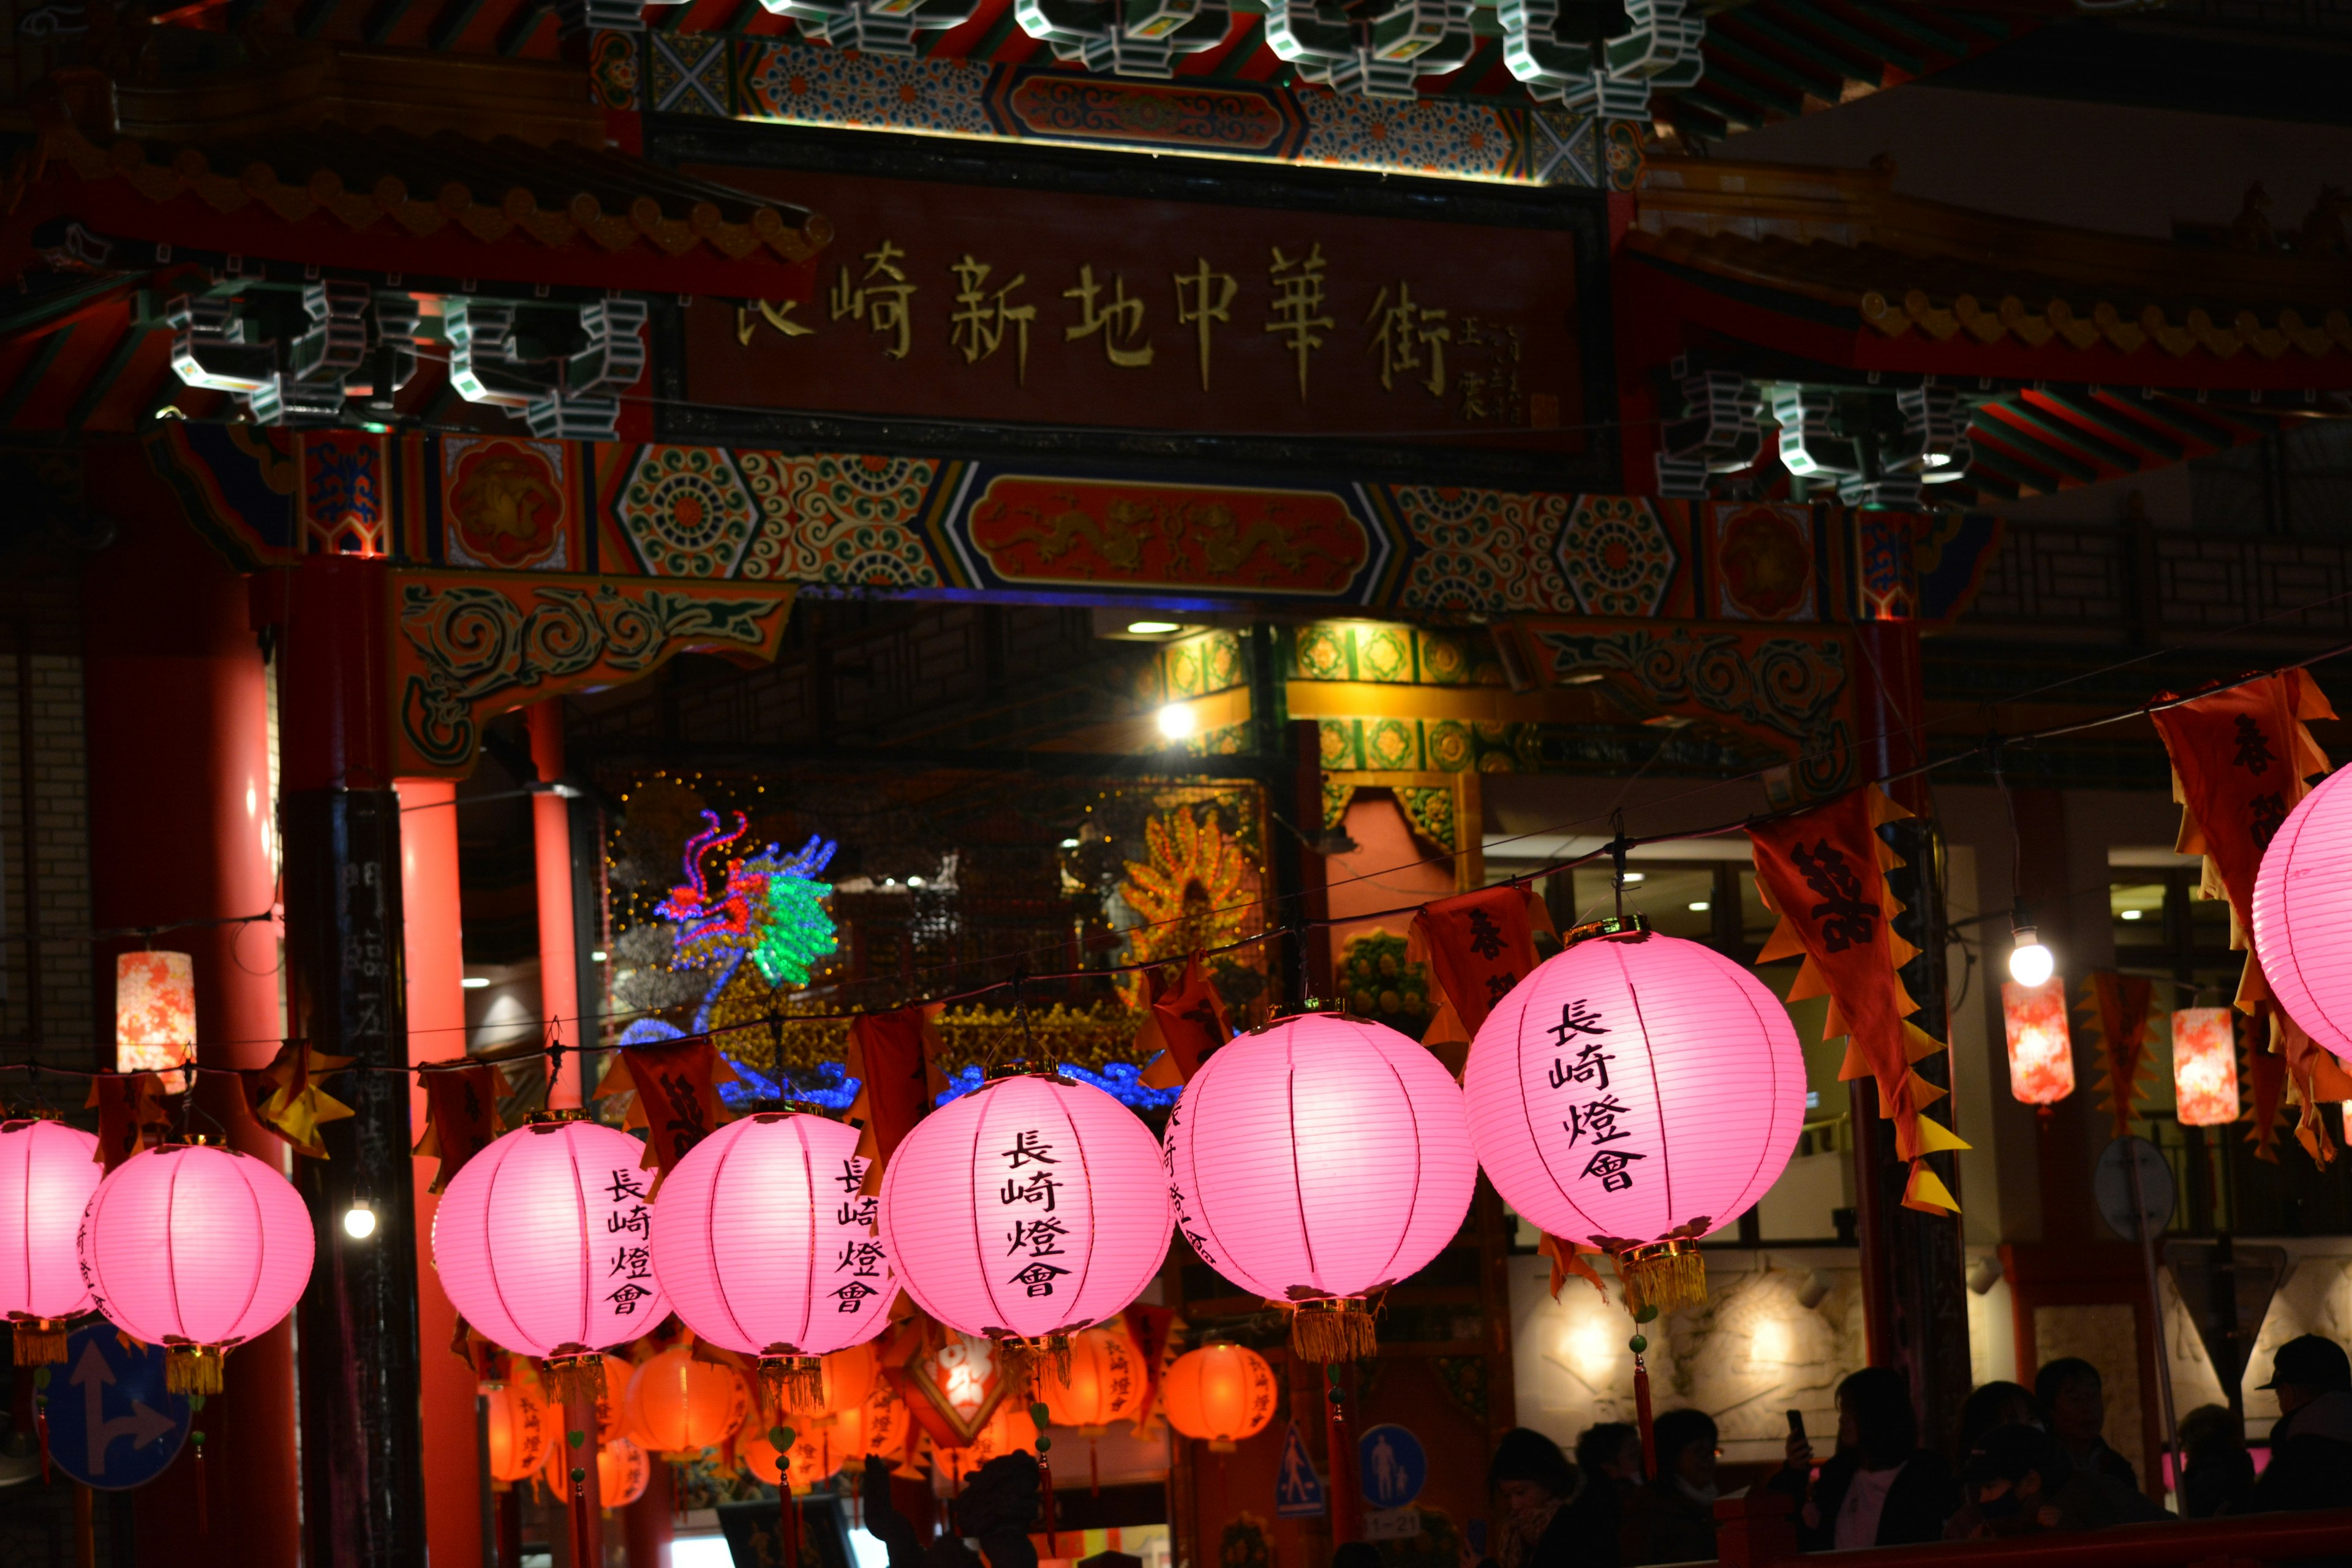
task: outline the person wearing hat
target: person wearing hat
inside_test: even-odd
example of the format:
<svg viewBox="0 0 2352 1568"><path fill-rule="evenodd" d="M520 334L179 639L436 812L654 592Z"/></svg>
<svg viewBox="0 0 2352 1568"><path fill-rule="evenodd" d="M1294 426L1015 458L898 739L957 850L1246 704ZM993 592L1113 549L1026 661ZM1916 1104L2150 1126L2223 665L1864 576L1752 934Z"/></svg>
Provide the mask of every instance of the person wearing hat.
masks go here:
<svg viewBox="0 0 2352 1568"><path fill-rule="evenodd" d="M2270 1381L2259 1386L2275 1394L2282 1414L2271 1430L2271 1460L2242 1509L2246 1512L2287 1511L2340 1507L2352 1499L2352 1363L2342 1347L2320 1335L2306 1334L2278 1346Z"/></svg>

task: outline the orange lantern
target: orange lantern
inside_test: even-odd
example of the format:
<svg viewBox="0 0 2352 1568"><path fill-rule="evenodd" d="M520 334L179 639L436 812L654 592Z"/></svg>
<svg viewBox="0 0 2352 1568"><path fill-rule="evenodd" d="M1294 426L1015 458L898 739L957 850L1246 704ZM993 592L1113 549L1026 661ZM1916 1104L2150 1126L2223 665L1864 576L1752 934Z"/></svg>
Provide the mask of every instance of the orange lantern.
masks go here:
<svg viewBox="0 0 2352 1568"><path fill-rule="evenodd" d="M1007 1400L999 1407L971 1445L951 1452L951 1461L958 1469L973 1470L992 1458L1022 1449L1034 1450L1039 1436L1035 1424L1026 1410Z"/></svg>
<svg viewBox="0 0 2352 1568"><path fill-rule="evenodd" d="M600 1506L608 1510L626 1507L643 1495L649 1481L651 1459L641 1447L626 1437L618 1437L600 1445L597 1461ZM561 1440L553 1445L544 1467L543 1479L559 1500L571 1497L569 1449Z"/></svg>
<svg viewBox="0 0 2352 1568"><path fill-rule="evenodd" d="M2184 1126L2216 1126L2237 1121L2241 1110L2232 1009L2226 1007L2183 1008L2173 1013L2171 1028L2178 1121Z"/></svg>
<svg viewBox="0 0 2352 1568"><path fill-rule="evenodd" d="M118 954L116 985L117 1072L163 1071L167 1091L177 1093L184 1087L182 1065L194 1054L195 1010L192 957L188 953L150 950Z"/></svg>
<svg viewBox="0 0 2352 1568"><path fill-rule="evenodd" d="M487 1409L489 1470L496 1480L509 1483L523 1480L541 1469L556 1446L556 1424L536 1384L526 1377L483 1388Z"/></svg>
<svg viewBox="0 0 2352 1568"><path fill-rule="evenodd" d="M2063 980L2055 975L2032 987L2013 982L2005 983L2001 989L2012 1095L2021 1102L2047 1108L2074 1092L2075 1080Z"/></svg>
<svg viewBox="0 0 2352 1568"><path fill-rule="evenodd" d="M861 1406L873 1392L878 1373L878 1354L870 1342L829 1353L822 1358L821 1373L822 1392L818 1410L826 1414L836 1414Z"/></svg>
<svg viewBox="0 0 2352 1568"><path fill-rule="evenodd" d="M627 1437L628 1432L625 1400L627 1387L635 1371L635 1364L622 1356L608 1353L603 1356L604 1378L595 1384L595 1406L599 1442L606 1444Z"/></svg>
<svg viewBox="0 0 2352 1568"><path fill-rule="evenodd" d="M681 1345L659 1352L636 1367L626 1386L624 1405L629 1436L642 1447L659 1453L693 1453L725 1441L740 1428L751 1408L751 1393L742 1376L731 1367L697 1359L689 1347Z"/></svg>
<svg viewBox="0 0 2352 1568"><path fill-rule="evenodd" d="M1272 1417L1276 1403L1275 1382L1267 1363L1253 1350L1221 1342L1185 1353L1171 1365L1162 1383L1161 1398L1170 1426L1184 1436L1206 1439L1211 1452L1233 1452L1240 1441L1260 1432Z"/></svg>
<svg viewBox="0 0 2352 1568"><path fill-rule="evenodd" d="M766 1485L776 1485L779 1479L778 1460L781 1453L769 1439L768 1429L744 1435L736 1447L739 1465L757 1482Z"/></svg>
<svg viewBox="0 0 2352 1568"><path fill-rule="evenodd" d="M1101 1435L1115 1421L1139 1416L1146 1388L1139 1355L1123 1326L1114 1325L1088 1329L1072 1338L1068 1379L1060 1378L1048 1367L1040 1369L1035 1378L1054 1425L1076 1427L1089 1437Z"/></svg>

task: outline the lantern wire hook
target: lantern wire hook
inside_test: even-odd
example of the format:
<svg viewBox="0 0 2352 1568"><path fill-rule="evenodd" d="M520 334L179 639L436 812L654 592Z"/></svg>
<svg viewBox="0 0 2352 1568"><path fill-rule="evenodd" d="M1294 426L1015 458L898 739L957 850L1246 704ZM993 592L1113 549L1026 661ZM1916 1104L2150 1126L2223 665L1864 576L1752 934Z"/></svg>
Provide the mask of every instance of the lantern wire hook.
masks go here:
<svg viewBox="0 0 2352 1568"><path fill-rule="evenodd" d="M1041 1058L1035 1041L1029 1011L1023 989L1023 974L1017 971L1012 981L1013 998L1023 1033L1024 1058L1031 1071L1051 1075L1054 1069L1052 1062Z"/></svg>
<svg viewBox="0 0 2352 1568"><path fill-rule="evenodd" d="M567 1048L562 1040L560 1021L551 1017L548 1020L545 1052L547 1066L544 1077L541 1110L546 1111L551 1109L552 1091L561 1075L563 1058Z"/></svg>

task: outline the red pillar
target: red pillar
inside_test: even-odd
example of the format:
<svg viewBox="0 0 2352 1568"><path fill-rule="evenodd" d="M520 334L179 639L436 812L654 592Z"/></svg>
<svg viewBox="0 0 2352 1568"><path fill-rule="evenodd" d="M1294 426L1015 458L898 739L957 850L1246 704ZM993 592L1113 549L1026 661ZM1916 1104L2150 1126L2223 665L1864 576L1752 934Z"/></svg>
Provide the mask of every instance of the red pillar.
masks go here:
<svg viewBox="0 0 2352 1568"><path fill-rule="evenodd" d="M469 1363L450 1351L457 1318L432 1267L430 1237L436 1197L428 1191L437 1163L414 1162L426 1540L434 1568L483 1568L482 1480L478 1450L475 1383ZM399 780L404 923L410 1061L424 1062L462 1057L466 1050L456 784L448 780ZM426 1111L421 1085L411 1095L411 1135L422 1136Z"/></svg>
<svg viewBox="0 0 2352 1568"><path fill-rule="evenodd" d="M190 531L144 497L115 504L124 537L87 575L83 607L92 911L99 929L222 919L267 911L274 903L275 815L268 777L266 668L247 622L244 584ZM197 1537L194 1468L186 1456L135 1497L142 1563L292 1568L299 1559L291 1331L283 1324L227 1358L225 1393L205 1411L208 1533ZM268 923L184 927L156 942L194 955L199 1062L207 1068L243 1068L266 1065L284 1031L278 994L278 932ZM236 1145L283 1169L286 1146L245 1116L234 1079L208 1076L198 1089L203 1105L231 1130ZM114 954L139 943L121 940L99 944L96 965L101 1029L111 1031Z"/></svg>
<svg viewBox="0 0 2352 1568"><path fill-rule="evenodd" d="M533 796L532 806L539 919L542 1019L554 1019L563 1043L571 1047L590 1042L581 1025L570 805L569 800L549 790ZM551 784L562 776L564 762L561 702L551 699L528 709L527 721L533 763L541 781ZM567 1053L547 1101L551 1110L583 1105L582 1058Z"/></svg>

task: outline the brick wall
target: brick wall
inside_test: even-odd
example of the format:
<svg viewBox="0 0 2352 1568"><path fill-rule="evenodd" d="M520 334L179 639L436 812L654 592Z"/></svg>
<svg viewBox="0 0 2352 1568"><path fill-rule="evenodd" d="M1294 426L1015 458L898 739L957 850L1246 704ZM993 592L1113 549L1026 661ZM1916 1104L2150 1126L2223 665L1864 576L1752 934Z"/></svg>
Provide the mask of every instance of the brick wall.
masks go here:
<svg viewBox="0 0 2352 1568"><path fill-rule="evenodd" d="M14 1043L32 1038L37 1014L44 1061L87 1068L98 1029L93 1013L88 847L87 784L81 665L78 657L34 652L25 671L16 653L0 654L0 875L5 878L0 909L0 1033ZM20 695L30 686L30 778L33 812L29 833L25 819L26 760L23 753ZM34 1005L29 935L38 931L38 1008Z"/></svg>

